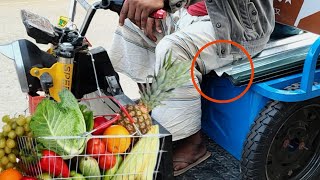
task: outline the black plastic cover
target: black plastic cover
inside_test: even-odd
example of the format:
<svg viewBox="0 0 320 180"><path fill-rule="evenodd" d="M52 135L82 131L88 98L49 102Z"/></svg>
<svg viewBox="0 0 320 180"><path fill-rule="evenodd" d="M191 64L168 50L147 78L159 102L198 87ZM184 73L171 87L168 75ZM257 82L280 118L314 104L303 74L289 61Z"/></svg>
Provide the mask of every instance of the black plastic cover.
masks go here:
<svg viewBox="0 0 320 180"><path fill-rule="evenodd" d="M86 94L88 94L97 91L97 86L91 56L89 53L83 52L79 52L75 54L74 65L73 82L72 87L72 91L75 96L80 99ZM107 95L109 86L105 76L115 76L119 83L119 75L115 71L112 65L109 57L105 49L101 47L98 47L91 50L90 51L95 61L95 67L97 74L99 86Z"/></svg>
<svg viewBox="0 0 320 180"><path fill-rule="evenodd" d="M36 45L29 41L25 39L21 39L23 40L19 40L19 44L25 71L26 76L29 87L29 93L34 95L37 91L41 90L40 80L36 77L31 76L30 71L33 67L39 67L39 68L43 67L48 68L52 66L53 64L57 62L56 58L48 53L39 49Z"/></svg>

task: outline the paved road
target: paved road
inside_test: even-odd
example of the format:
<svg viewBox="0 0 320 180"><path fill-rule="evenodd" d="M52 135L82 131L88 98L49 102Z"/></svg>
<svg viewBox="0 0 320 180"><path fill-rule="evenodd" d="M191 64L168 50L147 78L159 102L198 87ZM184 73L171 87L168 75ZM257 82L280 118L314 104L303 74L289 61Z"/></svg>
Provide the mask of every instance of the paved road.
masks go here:
<svg viewBox="0 0 320 180"><path fill-rule="evenodd" d="M46 17L54 24L58 21L58 17L61 15L68 16L69 2L71 1L65 0L14 0L16 1L8 0L0 0L0 44L6 44L18 39L25 38L34 42L33 39L29 38L26 33L20 18L20 10L25 9ZM26 96L27 95L21 92L13 62L0 54L0 117L6 114L14 115L16 113L23 113L28 106ZM117 14L107 11L98 11L92 23L87 35L88 38L93 45L105 47L107 49L110 47L114 30L116 29L118 18ZM137 88L135 84L129 79L127 77L121 76L122 81L121 82L125 91L131 98L138 98ZM76 22L80 25L84 17L85 11L80 7L78 6ZM44 45L40 45L39 47L44 50L48 47ZM91 0L90 2L95 2Z"/></svg>

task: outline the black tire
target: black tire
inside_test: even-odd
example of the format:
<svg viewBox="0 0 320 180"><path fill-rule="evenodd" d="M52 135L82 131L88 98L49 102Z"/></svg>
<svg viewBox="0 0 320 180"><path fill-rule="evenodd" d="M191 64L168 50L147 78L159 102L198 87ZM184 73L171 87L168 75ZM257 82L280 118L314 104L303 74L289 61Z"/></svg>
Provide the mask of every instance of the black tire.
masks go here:
<svg viewBox="0 0 320 180"><path fill-rule="evenodd" d="M320 128L316 131L315 127L320 127L320 102L320 98L316 98L307 101L294 103L287 103L275 101L269 102L267 106L261 112L253 124L244 145L241 162L241 178L245 180L249 179L256 180L300 179L304 180L315 179L320 179L319 171L320 161ZM296 158L291 154L295 154L296 152L297 157L305 157L305 159L297 160L298 163L289 163L290 158ZM306 134L310 132L310 140L311 146L308 148L307 140L302 140L307 138ZM282 169L289 169L292 167L296 167L300 170L283 170L282 176L278 176L278 175ZM300 118L302 117L299 113L305 114L307 118ZM285 131L288 129L286 137L286 133L280 134ZM309 126L308 126L302 122L309 123ZM299 126L303 123L303 129ZM311 136L311 132L315 132L313 136ZM298 133L298 135L292 135L292 133ZM282 136L284 140L282 144ZM278 156L283 154L286 156ZM278 159L286 159L282 161ZM306 155L302 156L304 152ZM310 113L306 110L310 110ZM311 142L317 142L314 144Z"/></svg>

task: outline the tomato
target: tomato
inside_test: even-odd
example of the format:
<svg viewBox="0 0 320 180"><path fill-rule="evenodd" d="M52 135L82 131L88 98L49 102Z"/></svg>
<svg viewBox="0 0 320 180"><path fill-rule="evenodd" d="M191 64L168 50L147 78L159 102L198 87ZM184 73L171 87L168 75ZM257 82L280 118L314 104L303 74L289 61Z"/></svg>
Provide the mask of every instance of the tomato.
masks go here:
<svg viewBox="0 0 320 180"><path fill-rule="evenodd" d="M50 174L54 176L61 176L65 178L67 178L70 176L70 172L68 164L60 157L53 151L47 150L43 150L42 152L42 156L39 162L39 165L42 171Z"/></svg>
<svg viewBox="0 0 320 180"><path fill-rule="evenodd" d="M92 139L90 139L87 144L87 148L86 151L88 155L90 155L95 158L99 158L97 157L101 154L105 154L106 152L106 146L104 142L100 139L96 138Z"/></svg>
<svg viewBox="0 0 320 180"><path fill-rule="evenodd" d="M94 125L93 129L95 129L102 124L108 121L107 120L107 119L102 116L101 116L94 118ZM102 135L106 128L102 129L96 131L91 134L95 135Z"/></svg>
<svg viewBox="0 0 320 180"><path fill-rule="evenodd" d="M98 163L99 161L99 167L103 170L107 170L112 169L115 165L117 161L116 156L113 155L113 154L106 152L105 155L99 156Z"/></svg>

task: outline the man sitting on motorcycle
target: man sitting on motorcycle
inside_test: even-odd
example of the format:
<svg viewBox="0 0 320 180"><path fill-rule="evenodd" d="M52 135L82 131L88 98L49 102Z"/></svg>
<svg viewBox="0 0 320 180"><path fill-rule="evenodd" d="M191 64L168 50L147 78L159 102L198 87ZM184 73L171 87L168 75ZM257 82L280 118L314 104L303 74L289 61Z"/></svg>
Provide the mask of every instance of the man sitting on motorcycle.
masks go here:
<svg viewBox="0 0 320 180"><path fill-rule="evenodd" d="M146 83L146 77L153 74L155 69L159 67L168 51L172 50L174 59L191 61L198 50L206 44L215 40L231 40L243 45L252 57L262 51L269 39L275 24L273 5L273 0L236 0L167 0L126 0L120 15L120 26L116 32L110 54L111 60L117 71L126 74L138 83ZM167 129L173 136L173 141L179 141L178 146L174 148L173 161L175 175L179 175L210 156L200 135L201 123L201 97L194 87L191 81L182 87L174 90L175 97L164 102L165 105L152 110L152 116ZM201 76L218 69L235 61L245 57L241 50L229 44L216 44L205 49L197 59L196 80L198 87L201 80ZM152 12L164 8L171 13L162 22L148 17Z"/></svg>

